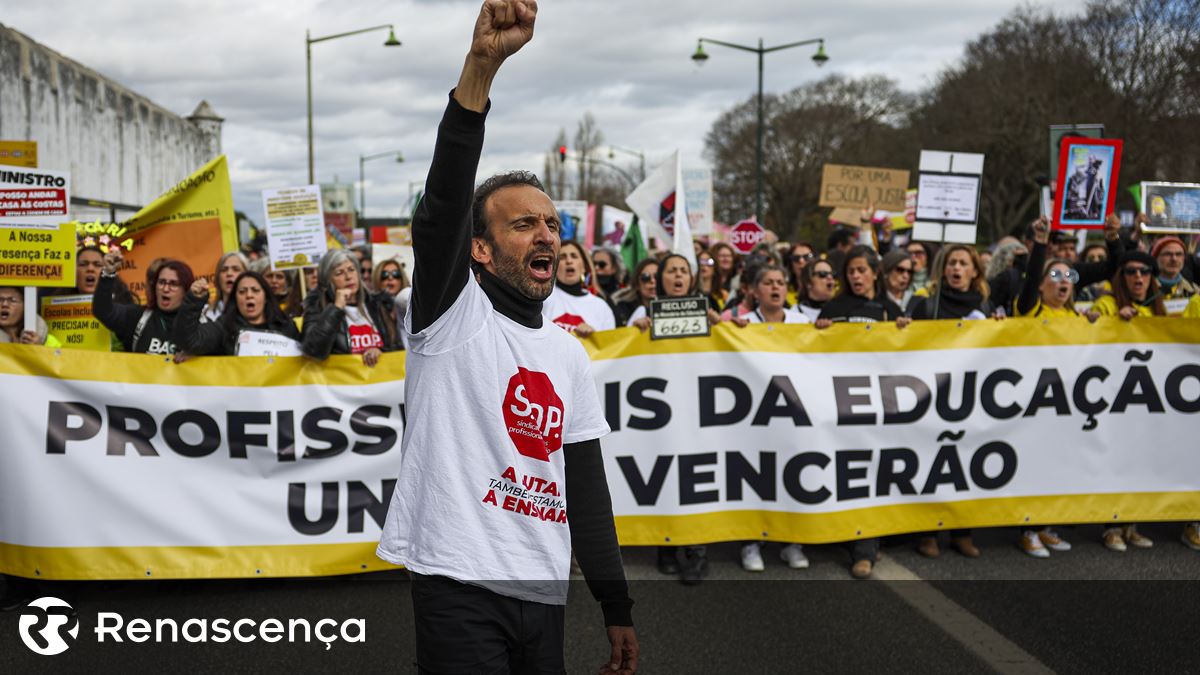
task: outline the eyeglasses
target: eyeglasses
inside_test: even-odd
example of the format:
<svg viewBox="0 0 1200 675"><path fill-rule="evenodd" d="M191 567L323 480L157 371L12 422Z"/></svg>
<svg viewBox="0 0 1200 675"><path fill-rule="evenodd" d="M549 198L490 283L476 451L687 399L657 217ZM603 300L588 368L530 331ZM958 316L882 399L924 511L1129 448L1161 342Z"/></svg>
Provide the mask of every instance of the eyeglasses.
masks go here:
<svg viewBox="0 0 1200 675"><path fill-rule="evenodd" d="M803 261L810 261L815 258L815 255L811 253L806 254L792 255L788 256L788 260L793 263Z"/></svg>
<svg viewBox="0 0 1200 675"><path fill-rule="evenodd" d="M1065 270L1061 269L1052 269L1047 273L1048 278L1054 281L1068 281L1073 284L1079 283L1079 274L1076 270L1072 269Z"/></svg>
<svg viewBox="0 0 1200 675"><path fill-rule="evenodd" d="M824 279L831 278L834 276L833 272L824 270L823 270L813 272L813 276Z"/></svg>
<svg viewBox="0 0 1200 675"><path fill-rule="evenodd" d="M389 270L381 273L381 279L387 279L400 280L402 277L402 272L398 270Z"/></svg>
<svg viewBox="0 0 1200 675"><path fill-rule="evenodd" d="M12 296L4 296L0 298L0 306L24 304L23 298L19 296L14 297Z"/></svg>
<svg viewBox="0 0 1200 675"><path fill-rule="evenodd" d="M163 288L170 289L179 288L183 285L178 281L176 280L160 279L155 283L158 288Z"/></svg>
<svg viewBox="0 0 1200 675"><path fill-rule="evenodd" d="M926 252L922 249L914 249L912 250L908 250L909 256L918 257L926 257Z"/></svg>
<svg viewBox="0 0 1200 675"><path fill-rule="evenodd" d="M715 266L715 261L710 258L699 259L698 264L702 266Z"/></svg>
<svg viewBox="0 0 1200 675"><path fill-rule="evenodd" d="M598 261L594 261L594 265L595 269L599 270L603 270L608 268L608 262L600 260L596 260Z"/></svg>
<svg viewBox="0 0 1200 675"><path fill-rule="evenodd" d="M912 275L914 271L912 267L897 267L892 270L893 272L905 275Z"/></svg>
<svg viewBox="0 0 1200 675"><path fill-rule="evenodd" d="M1151 268L1143 266L1128 266L1123 269L1123 273L1125 277L1144 276L1149 277L1152 273Z"/></svg>
<svg viewBox="0 0 1200 675"><path fill-rule="evenodd" d="M649 282L654 280L654 276L650 274L646 273L642 273L639 277L640 282L645 283Z"/></svg>

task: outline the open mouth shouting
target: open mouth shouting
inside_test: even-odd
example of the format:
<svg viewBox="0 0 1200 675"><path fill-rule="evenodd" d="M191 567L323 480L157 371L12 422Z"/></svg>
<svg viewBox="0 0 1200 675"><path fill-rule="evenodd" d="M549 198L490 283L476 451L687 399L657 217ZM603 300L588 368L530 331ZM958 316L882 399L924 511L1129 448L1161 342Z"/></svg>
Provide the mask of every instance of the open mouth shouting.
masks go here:
<svg viewBox="0 0 1200 675"><path fill-rule="evenodd" d="M555 275L553 250L537 251L531 255L528 262L527 267L529 274L536 283L540 284L548 282L552 280Z"/></svg>

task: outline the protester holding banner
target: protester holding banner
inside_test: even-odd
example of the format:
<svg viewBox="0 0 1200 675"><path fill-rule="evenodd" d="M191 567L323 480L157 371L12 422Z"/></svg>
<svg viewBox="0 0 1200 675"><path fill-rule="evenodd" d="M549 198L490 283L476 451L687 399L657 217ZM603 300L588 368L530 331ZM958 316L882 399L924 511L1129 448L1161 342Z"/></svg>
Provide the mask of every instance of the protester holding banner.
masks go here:
<svg viewBox="0 0 1200 675"><path fill-rule="evenodd" d="M1157 278L1168 313L1174 315L1181 314L1187 303L1186 300L1197 293L1197 286L1186 278L1184 271L1187 254L1183 241L1175 236L1167 236L1156 240L1151 249L1151 256L1155 258L1159 271Z"/></svg>
<svg viewBox="0 0 1200 675"><path fill-rule="evenodd" d="M1167 314L1158 281L1158 268L1156 259L1149 254L1138 250L1128 251L1121 259L1117 273L1112 279L1112 295L1102 297L1093 304L1093 310L1102 316L1119 316L1123 319L1130 320L1136 316L1166 316Z"/></svg>
<svg viewBox="0 0 1200 675"><path fill-rule="evenodd" d="M841 285L836 296L824 305L815 323L816 328L823 329L839 322L868 323L894 321L902 328L908 324L909 319L899 307L883 293L876 271L881 267L874 249L861 245L850 250L844 257L841 274Z"/></svg>
<svg viewBox="0 0 1200 675"><path fill-rule="evenodd" d="M1080 276L1068 260L1060 258L1045 261L1050 236L1048 220L1041 218L1033 224L1035 237L1033 248L1028 259L1026 268L1023 272L1025 280L1015 307L1015 315L1022 317L1064 317L1075 318L1081 316L1074 306L1075 289ZM1086 317L1093 322L1100 315L1094 312L1089 312Z"/></svg>
<svg viewBox="0 0 1200 675"><path fill-rule="evenodd" d="M684 256L677 254L669 254L660 261L656 278L656 287L658 291L658 298L675 298L693 296L697 294L696 278L692 273L690 262ZM635 309L628 321L628 326L633 326L644 332L650 328L652 318L646 305ZM713 308L708 307L708 320L710 325L717 325L722 319Z"/></svg>
<svg viewBox="0 0 1200 675"><path fill-rule="evenodd" d="M179 350L190 355L215 355L238 356L242 333L260 332L277 334L298 342L300 334L293 321L281 311L271 295L268 282L258 272L246 271L236 278L229 299L221 315L215 320L203 321L203 314L209 295L209 285L206 279L198 279L193 282L173 327L174 339Z"/></svg>
<svg viewBox="0 0 1200 675"><path fill-rule="evenodd" d="M0 343L15 343L56 347L62 346L58 340L49 335L48 326L40 316L36 315L36 326L26 328L24 313L25 305L23 287L0 286Z"/></svg>
<svg viewBox="0 0 1200 675"><path fill-rule="evenodd" d="M318 268L318 287L306 296L302 335L302 345L304 354L321 361L331 354L361 354L365 366L374 367L383 353L397 350L400 346L394 323L388 324L381 301L367 292L363 283L355 254L347 249L334 249L323 255Z"/></svg>
<svg viewBox="0 0 1200 675"><path fill-rule="evenodd" d="M751 294L754 300L754 310L742 316L748 324L769 323L800 324L812 323L810 319L796 308L786 306L787 282L783 268L773 264L767 264L756 268Z"/></svg>
<svg viewBox="0 0 1200 675"><path fill-rule="evenodd" d="M179 260L163 259L154 261L147 269L147 307L115 302L114 297L117 270L124 258L119 247L111 247L104 257L104 266L93 297L93 315L118 337L128 352L173 355L177 352L173 337L173 324L186 292L194 281L194 274L188 265Z"/></svg>
<svg viewBox="0 0 1200 675"><path fill-rule="evenodd" d="M220 258L215 269L214 280L216 288L216 294L209 303L203 314L203 320L208 321L217 321L222 315L231 296L235 280L243 273L248 270L249 262L242 253L236 251L223 254Z"/></svg>
<svg viewBox="0 0 1200 675"><path fill-rule="evenodd" d="M791 244L787 252L785 261L788 272L788 296L787 301L789 306L797 306L804 294L804 287L806 278L805 269L816 257L814 248L806 240Z"/></svg>
<svg viewBox="0 0 1200 675"><path fill-rule="evenodd" d="M655 258L645 258L636 264L631 275L629 284L614 297L614 312L618 325L630 326L629 321L634 312L640 308L645 312L651 300L655 299L657 292L657 282L659 263Z"/></svg>
<svg viewBox="0 0 1200 675"><path fill-rule="evenodd" d="M542 304L542 315L547 320L580 338L586 338L596 331L609 330L616 328L614 312L607 302L598 293L602 293L595 281L591 260L581 245L571 240L561 242L555 288Z"/></svg>
<svg viewBox="0 0 1200 675"><path fill-rule="evenodd" d="M798 308L811 320L816 321L825 305L833 296L836 287L835 280L835 272L831 262L823 259L818 259L809 263L805 270L804 294L799 298Z"/></svg>
<svg viewBox="0 0 1200 675"><path fill-rule="evenodd" d="M911 316L915 320L940 319L981 319L993 316L999 316L989 299L989 287L976 249L972 246L961 244L949 244L940 251L933 268L933 275L928 288L917 294L910 307Z"/></svg>
<svg viewBox="0 0 1200 675"><path fill-rule="evenodd" d="M915 265L910 254L904 249L897 248L890 251L882 257L880 265L880 276L882 289L885 293L887 298L903 311L907 308L914 294L912 287Z"/></svg>

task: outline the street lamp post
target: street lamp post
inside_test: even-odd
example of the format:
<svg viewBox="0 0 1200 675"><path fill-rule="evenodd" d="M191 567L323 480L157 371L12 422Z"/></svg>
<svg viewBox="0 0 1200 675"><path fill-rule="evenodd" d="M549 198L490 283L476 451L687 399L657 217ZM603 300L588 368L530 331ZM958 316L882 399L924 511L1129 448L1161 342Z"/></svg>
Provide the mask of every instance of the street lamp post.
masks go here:
<svg viewBox="0 0 1200 675"><path fill-rule="evenodd" d="M365 202L365 162L381 158L394 156L397 163L402 163L404 160L402 153L398 150L368 155L359 155L359 207L362 219L366 219Z"/></svg>
<svg viewBox="0 0 1200 675"><path fill-rule="evenodd" d="M764 55L768 53L811 44L819 44L818 50L811 58L820 67L829 59L824 50L824 38L818 38L806 40L765 48L760 37L757 47L746 46L707 38L699 38L696 52L691 57L698 65L702 65L709 58L702 48L703 43L708 43L749 52L756 54L758 59L757 122L756 163L756 220L761 225L763 221L763 154L764 132L763 73L764 67Z"/></svg>
<svg viewBox="0 0 1200 675"><path fill-rule="evenodd" d="M598 158L579 154L567 154L563 153L562 158L563 162L568 159L579 162L604 166L616 172L629 183L631 190L636 188L638 183L626 170L615 164Z"/></svg>
<svg viewBox="0 0 1200 675"><path fill-rule="evenodd" d="M307 136L308 158L308 184L313 184L315 180L314 159L313 124L312 83L312 65L311 46L315 43L356 35L377 30L389 29L389 36L382 45L389 47L401 46L401 42L395 37L393 24L385 24L367 28L315 38L311 37L310 31L306 30L306 70L307 92Z"/></svg>
<svg viewBox="0 0 1200 675"><path fill-rule="evenodd" d="M613 160L617 151L639 158L639 170L640 178L644 181L646 177L645 164L645 153L642 151L628 149L618 146L609 145L608 159Z"/></svg>

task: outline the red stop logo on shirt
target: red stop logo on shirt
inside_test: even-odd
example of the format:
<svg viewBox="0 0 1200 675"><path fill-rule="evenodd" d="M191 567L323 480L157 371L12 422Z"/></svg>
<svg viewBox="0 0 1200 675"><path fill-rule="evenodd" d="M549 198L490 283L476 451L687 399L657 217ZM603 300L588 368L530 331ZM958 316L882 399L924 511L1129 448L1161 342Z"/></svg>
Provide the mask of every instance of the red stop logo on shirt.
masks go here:
<svg viewBox="0 0 1200 675"><path fill-rule="evenodd" d="M550 454L561 449L563 440L563 404L547 374L519 367L518 372L509 381L503 404L503 415L508 433L520 455L548 462Z"/></svg>
<svg viewBox="0 0 1200 675"><path fill-rule="evenodd" d="M354 354L360 354L372 348L377 348L382 349L383 345L382 336L370 325L353 324L348 327L348 333L351 351Z"/></svg>
<svg viewBox="0 0 1200 675"><path fill-rule="evenodd" d="M564 313L553 320L553 323L570 333L574 333L576 328L580 325L584 323L583 317L569 313Z"/></svg>

